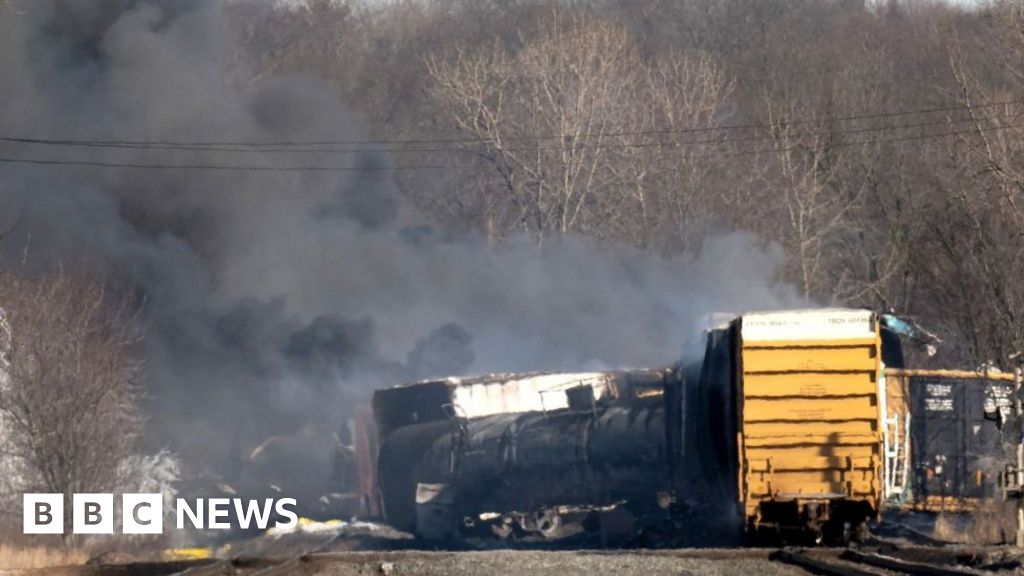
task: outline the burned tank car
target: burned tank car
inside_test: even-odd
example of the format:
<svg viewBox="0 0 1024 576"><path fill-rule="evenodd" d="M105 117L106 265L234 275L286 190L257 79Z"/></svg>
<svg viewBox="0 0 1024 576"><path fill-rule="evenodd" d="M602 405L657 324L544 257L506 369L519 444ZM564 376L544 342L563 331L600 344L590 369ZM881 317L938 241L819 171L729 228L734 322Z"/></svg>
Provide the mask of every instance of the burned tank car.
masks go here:
<svg viewBox="0 0 1024 576"><path fill-rule="evenodd" d="M623 520L631 528L638 518L655 516L671 504L682 452L682 374L676 369L601 373L496 375L473 379L450 379L406 385L376 392L374 410L382 439L378 467L378 480L387 519L397 527L431 538L444 538L460 527L486 528L499 536L532 533L553 537L567 532L569 520L581 521L577 528L601 514L616 518L615 511L630 510Z"/></svg>

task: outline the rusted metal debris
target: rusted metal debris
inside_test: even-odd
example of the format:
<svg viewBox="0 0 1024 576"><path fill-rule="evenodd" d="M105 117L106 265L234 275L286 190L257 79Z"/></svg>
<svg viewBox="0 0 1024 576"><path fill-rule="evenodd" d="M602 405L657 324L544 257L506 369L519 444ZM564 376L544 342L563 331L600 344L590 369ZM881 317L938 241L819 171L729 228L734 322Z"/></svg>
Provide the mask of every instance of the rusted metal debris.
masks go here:
<svg viewBox="0 0 1024 576"><path fill-rule="evenodd" d="M877 572L867 570L812 556L805 552L785 549L772 554L771 559L800 567L812 573L824 576L878 576Z"/></svg>
<svg viewBox="0 0 1024 576"><path fill-rule="evenodd" d="M854 550L848 550L839 555L843 559L886 569L922 576L979 576L987 573L983 571L962 567L921 563L904 560L879 554L861 552Z"/></svg>

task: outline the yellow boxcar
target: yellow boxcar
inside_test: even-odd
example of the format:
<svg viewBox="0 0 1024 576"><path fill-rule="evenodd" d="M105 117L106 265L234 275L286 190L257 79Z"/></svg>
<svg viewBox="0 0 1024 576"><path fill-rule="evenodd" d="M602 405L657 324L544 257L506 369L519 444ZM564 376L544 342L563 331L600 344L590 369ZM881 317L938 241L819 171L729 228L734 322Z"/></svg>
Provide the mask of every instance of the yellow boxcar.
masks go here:
<svg viewBox="0 0 1024 576"><path fill-rule="evenodd" d="M865 310L821 309L816 310L747 314L736 320L738 337L737 390L739 477L739 497L748 528L756 533L805 534L819 541L847 539L866 527L865 522L878 514L882 496L882 413L879 404L879 379L881 372L879 323L874 313Z"/></svg>

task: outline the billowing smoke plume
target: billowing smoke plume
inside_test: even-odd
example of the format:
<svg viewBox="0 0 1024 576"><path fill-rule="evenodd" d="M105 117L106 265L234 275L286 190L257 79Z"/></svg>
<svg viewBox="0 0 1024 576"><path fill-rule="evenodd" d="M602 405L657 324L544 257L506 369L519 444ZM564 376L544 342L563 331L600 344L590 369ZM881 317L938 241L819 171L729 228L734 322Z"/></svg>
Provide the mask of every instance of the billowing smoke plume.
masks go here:
<svg viewBox="0 0 1024 576"><path fill-rule="evenodd" d="M678 357L696 319L711 311L770 307L794 300L771 282L781 255L738 233L707 240L702 253L671 260L627 248L601 248L583 238L565 237L538 248L523 238L495 251L478 237L449 238L413 211L390 184L388 156L374 152L332 157L297 154L246 154L218 150L118 149L0 143L0 157L164 165L353 166L350 172L269 172L108 168L92 166L0 164L0 227L5 266L37 271L67 261L101 269L139 294L146 331L146 387L154 445L168 444L202 466L227 459L240 443L249 449L270 434L293 431L310 422L338 428L350 409L374 388L414 378L470 372L571 369L668 364ZM129 141L274 141L355 140L363 133L357 118L325 83L310 77L256 77L238 63L219 2L39 1L0 9L0 136Z"/></svg>

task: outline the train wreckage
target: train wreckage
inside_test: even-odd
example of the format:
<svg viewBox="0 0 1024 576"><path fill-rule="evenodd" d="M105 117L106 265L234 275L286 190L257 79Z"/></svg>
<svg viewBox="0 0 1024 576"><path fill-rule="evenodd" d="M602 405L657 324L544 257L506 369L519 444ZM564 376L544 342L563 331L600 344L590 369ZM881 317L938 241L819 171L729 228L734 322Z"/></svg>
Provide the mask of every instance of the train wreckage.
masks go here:
<svg viewBox="0 0 1024 576"><path fill-rule="evenodd" d="M368 510L381 512L392 525L430 539L456 538L469 532L507 538L531 535L549 539L586 531L635 540L654 533L687 544L739 542L753 536L817 542L841 542L859 538L884 510L968 508L992 501L1004 519L993 539L1011 540L1016 530L1015 486L1019 485L1016 451L1019 377L996 371L924 371L905 368L900 337L911 333L902 321L861 309L823 309L744 314L707 330L703 358L660 369L560 374L506 374L416 382L377 391L373 398L374 450L362 459L361 485Z"/></svg>

